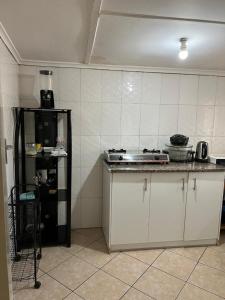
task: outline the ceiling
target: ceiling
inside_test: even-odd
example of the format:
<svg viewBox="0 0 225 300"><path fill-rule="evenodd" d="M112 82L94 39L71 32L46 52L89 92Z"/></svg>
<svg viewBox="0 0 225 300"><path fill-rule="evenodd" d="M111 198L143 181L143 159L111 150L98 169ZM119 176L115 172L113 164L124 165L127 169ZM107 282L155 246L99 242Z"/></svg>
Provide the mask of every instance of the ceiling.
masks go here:
<svg viewBox="0 0 225 300"><path fill-rule="evenodd" d="M225 0L112 0L47 0L22 0L18 1L12 0L0 0L0 22L2 23L24 61L33 60L102 64L156 67L189 68L225 70ZM185 61L178 60L179 41L180 37L188 37L189 58Z"/></svg>

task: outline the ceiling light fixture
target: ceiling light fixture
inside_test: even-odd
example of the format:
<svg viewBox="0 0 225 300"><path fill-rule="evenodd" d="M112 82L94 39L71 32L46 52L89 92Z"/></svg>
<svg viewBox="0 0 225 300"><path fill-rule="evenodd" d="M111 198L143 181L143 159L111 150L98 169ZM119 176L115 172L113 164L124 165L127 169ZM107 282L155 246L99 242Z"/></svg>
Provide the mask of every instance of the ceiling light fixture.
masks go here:
<svg viewBox="0 0 225 300"><path fill-rule="evenodd" d="M180 46L179 57L181 60L185 60L188 56L187 43L187 38L181 38L180 41Z"/></svg>

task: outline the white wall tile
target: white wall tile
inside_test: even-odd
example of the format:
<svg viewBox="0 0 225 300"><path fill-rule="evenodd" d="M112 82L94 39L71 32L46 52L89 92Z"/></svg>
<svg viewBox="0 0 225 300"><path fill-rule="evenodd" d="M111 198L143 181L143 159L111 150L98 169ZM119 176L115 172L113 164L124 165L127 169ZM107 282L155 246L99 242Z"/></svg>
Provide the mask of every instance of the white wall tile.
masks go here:
<svg viewBox="0 0 225 300"><path fill-rule="evenodd" d="M143 73L142 78L142 97L141 102L144 103L154 104L158 104L160 103L161 89L162 79L162 75L158 73Z"/></svg>
<svg viewBox="0 0 225 300"><path fill-rule="evenodd" d="M101 100L101 70L82 69L81 72L81 101L92 102L100 102Z"/></svg>
<svg viewBox="0 0 225 300"><path fill-rule="evenodd" d="M215 115L214 132L214 136L225 136L225 106L216 106L215 109Z"/></svg>
<svg viewBox="0 0 225 300"><path fill-rule="evenodd" d="M181 75L180 78L180 99L179 103L182 104L195 105L197 104L198 96L198 76L194 75Z"/></svg>
<svg viewBox="0 0 225 300"><path fill-rule="evenodd" d="M100 188L101 190L100 177L100 167L97 165L93 166L95 167L81 168L81 191L80 196L81 198L90 197L100 197L101 195Z"/></svg>
<svg viewBox="0 0 225 300"><path fill-rule="evenodd" d="M72 189L71 193L71 197L72 199L76 199L80 197L81 195L81 169L79 168L74 168L73 166L72 171L71 188Z"/></svg>
<svg viewBox="0 0 225 300"><path fill-rule="evenodd" d="M179 82L180 78L179 75L175 74L163 74L162 77L162 84L161 99L161 103L164 104L178 104L179 100Z"/></svg>
<svg viewBox="0 0 225 300"><path fill-rule="evenodd" d="M140 122L140 105L138 104L124 104L122 105L121 130L121 134L124 135L137 135L139 134Z"/></svg>
<svg viewBox="0 0 225 300"><path fill-rule="evenodd" d="M182 134L190 136L194 135L196 130L196 122L197 106L181 105L179 107L178 127L178 131L181 135Z"/></svg>
<svg viewBox="0 0 225 300"><path fill-rule="evenodd" d="M139 72L123 72L123 76L122 95L122 102L129 103L139 103L141 99L141 78L142 80L141 73Z"/></svg>
<svg viewBox="0 0 225 300"><path fill-rule="evenodd" d="M212 140L212 154L221 154L225 155L225 138L223 137L213 137Z"/></svg>
<svg viewBox="0 0 225 300"><path fill-rule="evenodd" d="M81 201L81 227L85 228L92 227L100 227L101 225L101 215L102 199L100 198L82 198Z"/></svg>
<svg viewBox="0 0 225 300"><path fill-rule="evenodd" d="M75 167L80 167L81 163L81 137L79 136L75 136L75 134L72 138L72 166Z"/></svg>
<svg viewBox="0 0 225 300"><path fill-rule="evenodd" d="M139 136L121 136L121 148L131 150L135 150L139 149Z"/></svg>
<svg viewBox="0 0 225 300"><path fill-rule="evenodd" d="M120 135L116 136L101 136L101 152L102 152L109 149L117 149L121 148Z"/></svg>
<svg viewBox="0 0 225 300"><path fill-rule="evenodd" d="M197 129L196 134L199 136L212 136L213 131L214 119L214 106L198 106L197 111Z"/></svg>
<svg viewBox="0 0 225 300"><path fill-rule="evenodd" d="M216 105L225 105L225 77L218 77L217 79L217 83L216 100Z"/></svg>
<svg viewBox="0 0 225 300"><path fill-rule="evenodd" d="M177 129L178 111L178 106L176 105L162 105L160 108L159 130L159 135L171 135L177 133Z"/></svg>
<svg viewBox="0 0 225 300"><path fill-rule="evenodd" d="M101 130L101 135L119 135L121 130L121 104L105 103L103 103L102 106L102 111Z"/></svg>
<svg viewBox="0 0 225 300"><path fill-rule="evenodd" d="M141 108L140 127L140 135L156 135L158 134L159 122L159 105L153 105L145 104L141 104Z"/></svg>
<svg viewBox="0 0 225 300"><path fill-rule="evenodd" d="M170 136L166 135L160 136L158 136L158 144L157 148L162 149L162 150L166 148L165 145L166 144L170 144L170 137L172 134Z"/></svg>
<svg viewBox="0 0 225 300"><path fill-rule="evenodd" d="M102 109L101 103L94 103L88 102L85 102L81 103L81 135L99 135L101 130L101 107Z"/></svg>
<svg viewBox="0 0 225 300"><path fill-rule="evenodd" d="M71 102L75 102L80 101L80 69L68 68L59 68L58 71L58 76L59 96L59 100L60 102L64 102L68 101Z"/></svg>
<svg viewBox="0 0 225 300"><path fill-rule="evenodd" d="M199 79L199 85L198 100L198 104L201 105L213 105L215 104L216 90L216 82L217 78L214 76L200 76Z"/></svg>
<svg viewBox="0 0 225 300"><path fill-rule="evenodd" d="M158 141L158 136L140 136L139 147L140 150L142 150L146 148L149 149L157 149Z"/></svg>
<svg viewBox="0 0 225 300"><path fill-rule="evenodd" d="M102 98L102 102L121 102L122 92L122 72L120 71L115 71L105 70L103 71L102 72L102 83L101 88L102 92L101 96Z"/></svg>
<svg viewBox="0 0 225 300"><path fill-rule="evenodd" d="M99 162L100 152L100 136L82 136L81 139L81 166L84 167L92 167L97 163Z"/></svg>
<svg viewBox="0 0 225 300"><path fill-rule="evenodd" d="M81 226L81 203L80 198L72 198L71 201L71 228L73 229L82 227Z"/></svg>

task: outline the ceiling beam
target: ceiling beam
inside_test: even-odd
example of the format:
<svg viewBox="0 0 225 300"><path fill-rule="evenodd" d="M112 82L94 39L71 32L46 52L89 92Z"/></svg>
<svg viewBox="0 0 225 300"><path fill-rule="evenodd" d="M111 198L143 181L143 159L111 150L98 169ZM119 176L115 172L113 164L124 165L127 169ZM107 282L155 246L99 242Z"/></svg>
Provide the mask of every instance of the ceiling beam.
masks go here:
<svg viewBox="0 0 225 300"><path fill-rule="evenodd" d="M95 0L93 6L91 15L90 26L89 35L87 45L85 58L84 62L88 65L91 61L91 57L93 52L96 36L98 28L100 13L103 0Z"/></svg>
<svg viewBox="0 0 225 300"><path fill-rule="evenodd" d="M192 22L203 23L221 25L225 25L225 21L221 21L202 19L187 18L173 17L166 16L154 15L139 14L131 13L124 13L116 12L105 10L101 10L100 15L113 16L127 17L131 18L150 19L160 20L179 21Z"/></svg>

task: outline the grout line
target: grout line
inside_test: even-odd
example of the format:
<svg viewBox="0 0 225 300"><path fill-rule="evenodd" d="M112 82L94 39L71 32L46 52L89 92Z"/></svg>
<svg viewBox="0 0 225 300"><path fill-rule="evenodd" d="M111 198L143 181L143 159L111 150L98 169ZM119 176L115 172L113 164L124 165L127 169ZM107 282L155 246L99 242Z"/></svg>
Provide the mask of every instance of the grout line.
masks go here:
<svg viewBox="0 0 225 300"><path fill-rule="evenodd" d="M71 288L67 287L66 285L62 283L58 280L49 274L44 274L48 276L59 283L59 284L63 286L67 289L72 292Z"/></svg>
<svg viewBox="0 0 225 300"><path fill-rule="evenodd" d="M130 251L125 252L127 253L123 252L122 251L123 254L135 259L149 266L150 265L152 265L148 263L143 261L140 259L133 256L128 253ZM145 251L152 250L162 250L162 252L153 260L155 261L162 253L163 251L164 253L165 249L143 249L145 250L141 250L139 251L143 251L147 250Z"/></svg>
<svg viewBox="0 0 225 300"><path fill-rule="evenodd" d="M181 253L177 253L174 251L171 250L176 248L167 248L166 251L168 251L174 254L178 255L182 257L184 257L188 259L197 263L198 263L199 260L202 256L203 253L204 255L205 250L208 248L207 247L206 245L205 248L207 248L205 249L204 248L203 252L200 256L197 260L195 260L185 255L179 254ZM205 247L204 246L201 246L196 246L192 248ZM178 249L183 248L190 248L188 247L178 247Z"/></svg>
<svg viewBox="0 0 225 300"><path fill-rule="evenodd" d="M165 250L165 248L153 261L148 267L142 274L142 275L138 277L135 281L130 287L127 291L119 300L122 299L123 296L132 288L134 288L138 291L149 297L151 297L151 298L156 300L155 298L147 294L142 291L141 291L134 287L134 286L137 282L150 268L153 264Z"/></svg>
<svg viewBox="0 0 225 300"><path fill-rule="evenodd" d="M175 276L175 275L168 272L164 270L160 269L157 267L152 265L152 268L158 269L157 270L162 272L175 278L178 280L185 282L187 281L184 279L179 278L181 277Z"/></svg>
<svg viewBox="0 0 225 300"><path fill-rule="evenodd" d="M201 290L202 290L208 293L216 296L222 298L220 299L225 299L224 297L218 294L216 294L211 291L205 289L191 282L186 282L186 285L189 284L200 289Z"/></svg>
<svg viewBox="0 0 225 300"><path fill-rule="evenodd" d="M208 247L206 247L202 254L200 256L198 260L197 261L197 262L192 271L188 277L185 284L178 294L176 298L176 300L179 296L181 292L184 288L186 284L187 284L189 279L196 268L199 263L199 262L201 258L205 252L207 248Z"/></svg>

